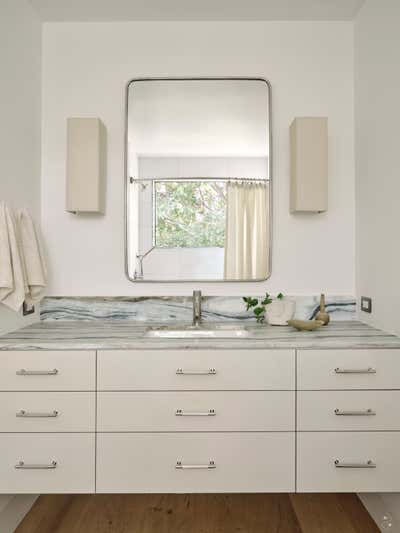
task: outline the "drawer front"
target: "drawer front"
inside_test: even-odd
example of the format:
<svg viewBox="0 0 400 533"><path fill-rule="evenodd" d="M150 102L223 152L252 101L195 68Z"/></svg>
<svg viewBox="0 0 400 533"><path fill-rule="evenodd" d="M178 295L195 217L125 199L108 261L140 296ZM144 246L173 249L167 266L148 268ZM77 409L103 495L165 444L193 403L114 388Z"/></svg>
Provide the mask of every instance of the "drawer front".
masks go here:
<svg viewBox="0 0 400 533"><path fill-rule="evenodd" d="M297 487L299 492L396 492L400 490L400 457L398 452L400 445L400 432L353 432L341 433L321 432L319 433L299 433L297 439Z"/></svg>
<svg viewBox="0 0 400 533"><path fill-rule="evenodd" d="M97 445L97 492L131 492L135 493L158 492L294 492L294 433L249 433L243 434L225 433L178 434L174 433L154 434L145 433L135 434L103 434L98 434Z"/></svg>
<svg viewBox="0 0 400 533"><path fill-rule="evenodd" d="M295 393L290 391L216 391L180 392L102 392L98 394L98 431L220 431L295 431Z"/></svg>
<svg viewBox="0 0 400 533"><path fill-rule="evenodd" d="M1 434L0 439L0 493L32 493L36 494L45 493L90 493L95 491L95 436L88 434Z"/></svg>
<svg viewBox="0 0 400 533"><path fill-rule="evenodd" d="M365 431L400 430L400 391L383 391L302 391L297 393L298 431Z"/></svg>
<svg viewBox="0 0 400 533"><path fill-rule="evenodd" d="M98 390L295 390L295 356L293 350L146 350L139 351L127 350L119 351L112 350L98 352Z"/></svg>
<svg viewBox="0 0 400 533"><path fill-rule="evenodd" d="M95 432L95 392L0 392L0 432Z"/></svg>
<svg viewBox="0 0 400 533"><path fill-rule="evenodd" d="M0 352L0 391L40 391L61 390L88 391L95 390L95 351L56 351L50 350L48 351L8 351Z"/></svg>
<svg viewBox="0 0 400 533"><path fill-rule="evenodd" d="M328 389L335 390L358 389L400 389L400 349L376 349L354 350L337 349L333 350L298 350L298 390L321 390Z"/></svg>

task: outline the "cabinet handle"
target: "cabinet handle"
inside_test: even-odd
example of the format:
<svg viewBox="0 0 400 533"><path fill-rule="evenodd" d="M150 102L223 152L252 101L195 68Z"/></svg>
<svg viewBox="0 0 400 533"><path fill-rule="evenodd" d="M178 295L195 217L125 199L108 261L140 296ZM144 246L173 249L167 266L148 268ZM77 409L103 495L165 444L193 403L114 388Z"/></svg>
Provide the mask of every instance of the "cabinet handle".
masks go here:
<svg viewBox="0 0 400 533"><path fill-rule="evenodd" d="M23 461L20 461L15 465L15 469L53 469L57 468L57 462L54 460L47 464L27 464Z"/></svg>
<svg viewBox="0 0 400 533"><path fill-rule="evenodd" d="M25 410L22 409L16 413L16 417L25 418L55 418L59 416L59 411L55 410L54 410L50 412L29 412Z"/></svg>
<svg viewBox="0 0 400 533"><path fill-rule="evenodd" d="M31 370L21 369L16 371L16 375L25 376L38 376L57 375L58 373L58 369L46 370Z"/></svg>
<svg viewBox="0 0 400 533"><path fill-rule="evenodd" d="M338 367L334 370L336 374L374 374L376 373L376 369L371 367L366 368L354 369L350 369L340 368Z"/></svg>
<svg viewBox="0 0 400 533"><path fill-rule="evenodd" d="M361 410L360 411L354 410L343 410L335 409L334 412L336 416L375 416L376 412L371 409Z"/></svg>
<svg viewBox="0 0 400 533"><path fill-rule="evenodd" d="M216 465L214 461L210 460L207 464L184 464L180 461L176 461L175 469L216 469Z"/></svg>
<svg viewBox="0 0 400 533"><path fill-rule="evenodd" d="M216 412L214 409L210 409L207 411L197 411L199 412L193 411L185 411L181 409L177 409L175 412L175 416L216 416Z"/></svg>
<svg viewBox="0 0 400 533"><path fill-rule="evenodd" d="M376 464L371 460L367 460L366 462L357 463L349 462L343 462L337 459L334 462L336 468L365 468L367 469L376 468Z"/></svg>
<svg viewBox="0 0 400 533"><path fill-rule="evenodd" d="M175 371L177 375L215 375L217 372L215 368L210 368L206 370L184 370L183 368L179 368Z"/></svg>

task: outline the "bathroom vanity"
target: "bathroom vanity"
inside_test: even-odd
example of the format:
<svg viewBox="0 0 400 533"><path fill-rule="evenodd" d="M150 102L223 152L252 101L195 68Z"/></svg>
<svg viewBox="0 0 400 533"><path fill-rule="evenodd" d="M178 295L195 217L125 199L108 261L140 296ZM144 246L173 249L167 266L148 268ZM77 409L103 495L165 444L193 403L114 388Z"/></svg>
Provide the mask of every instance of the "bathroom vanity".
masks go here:
<svg viewBox="0 0 400 533"><path fill-rule="evenodd" d="M400 490L400 462L397 451L400 444L400 339L356 322L338 322L315 332L302 334L285 327L277 328L252 326L252 335L245 339L157 339L144 336L145 326L127 321L40 323L0 338L0 493L276 492L379 492Z"/></svg>

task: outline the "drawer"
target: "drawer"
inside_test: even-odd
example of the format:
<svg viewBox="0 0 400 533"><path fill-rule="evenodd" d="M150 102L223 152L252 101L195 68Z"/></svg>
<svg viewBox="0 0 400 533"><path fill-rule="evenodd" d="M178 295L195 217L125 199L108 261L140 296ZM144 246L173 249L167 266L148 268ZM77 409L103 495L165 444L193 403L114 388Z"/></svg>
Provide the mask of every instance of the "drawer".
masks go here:
<svg viewBox="0 0 400 533"><path fill-rule="evenodd" d="M50 350L48 351L6 351L0 352L0 391L39 391L62 390L89 391L95 389L95 351L58 351Z"/></svg>
<svg viewBox="0 0 400 533"><path fill-rule="evenodd" d="M400 457L398 452L400 445L400 432L358 432L336 433L327 432L313 433L299 433L297 437L297 491L302 492L396 492L400 490Z"/></svg>
<svg viewBox="0 0 400 533"><path fill-rule="evenodd" d="M128 492L136 493L157 492L175 492L179 493L194 492L293 492L295 487L294 476L295 438L293 433L206 433L120 434L98 434L97 443L97 492L109 493Z"/></svg>
<svg viewBox="0 0 400 533"><path fill-rule="evenodd" d="M50 434L1 434L0 439L0 493L90 493L95 491L95 436L88 434Z"/></svg>
<svg viewBox="0 0 400 533"><path fill-rule="evenodd" d="M131 350L116 351L116 350L98 352L98 390L295 390L295 356L293 350L145 350L139 351Z"/></svg>
<svg viewBox="0 0 400 533"><path fill-rule="evenodd" d="M180 392L102 392L98 394L98 431L220 431L295 431L295 393L290 391L206 391Z"/></svg>
<svg viewBox="0 0 400 533"><path fill-rule="evenodd" d="M0 392L0 432L95 432L95 392Z"/></svg>
<svg viewBox="0 0 400 533"><path fill-rule="evenodd" d="M367 349L357 350L335 349L333 350L299 350L297 363L298 367L298 390L319 390L328 389L335 390L358 389L400 389L400 349Z"/></svg>
<svg viewBox="0 0 400 533"><path fill-rule="evenodd" d="M297 397L298 431L349 431L400 430L400 391L380 391L299 391Z"/></svg>

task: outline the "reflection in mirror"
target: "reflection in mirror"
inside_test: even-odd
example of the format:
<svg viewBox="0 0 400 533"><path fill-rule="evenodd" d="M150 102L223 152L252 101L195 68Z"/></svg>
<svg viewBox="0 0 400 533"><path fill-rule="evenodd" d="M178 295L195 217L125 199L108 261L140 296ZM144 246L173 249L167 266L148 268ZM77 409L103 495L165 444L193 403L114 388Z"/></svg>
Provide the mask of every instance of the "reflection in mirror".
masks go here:
<svg viewBox="0 0 400 533"><path fill-rule="evenodd" d="M128 91L127 144L127 273L132 281L246 281L267 279L270 274L270 223L269 88L263 80L233 79L215 79L172 80L142 80L131 82Z"/></svg>

